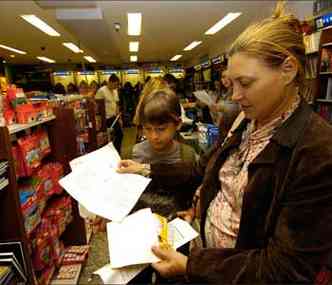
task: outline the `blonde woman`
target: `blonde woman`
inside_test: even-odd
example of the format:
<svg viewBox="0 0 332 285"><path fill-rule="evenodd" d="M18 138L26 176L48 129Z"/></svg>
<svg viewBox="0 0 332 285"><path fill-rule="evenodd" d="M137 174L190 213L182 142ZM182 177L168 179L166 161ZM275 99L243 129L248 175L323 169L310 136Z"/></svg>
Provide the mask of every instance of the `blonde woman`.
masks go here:
<svg viewBox="0 0 332 285"><path fill-rule="evenodd" d="M311 110L310 106L300 97L304 90L304 64L305 56L302 35L299 22L293 15L284 15L284 6L279 2L273 16L247 28L232 45L229 52L228 75L232 83L233 89L232 99L239 103L245 118L229 135L225 141L217 146L205 169L205 175L199 196L202 248L193 249L188 257L171 249L152 247L153 252L162 260L152 265L165 277L184 275L189 283L248 284L313 284L316 275L323 263L325 257L332 248L332 127Z"/></svg>

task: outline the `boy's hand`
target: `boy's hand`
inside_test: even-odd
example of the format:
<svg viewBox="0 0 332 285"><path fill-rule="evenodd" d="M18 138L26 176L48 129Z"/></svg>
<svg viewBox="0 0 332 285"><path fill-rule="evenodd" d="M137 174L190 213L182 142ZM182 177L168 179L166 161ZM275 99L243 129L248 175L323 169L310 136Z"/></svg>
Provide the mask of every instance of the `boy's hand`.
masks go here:
<svg viewBox="0 0 332 285"><path fill-rule="evenodd" d="M184 211L181 211L177 212L177 216L181 218L189 223L190 223L194 220L195 214L195 209L193 208L191 208Z"/></svg>
<svg viewBox="0 0 332 285"><path fill-rule="evenodd" d="M132 160L121 160L119 163L117 171L119 173L135 173L133 174L141 173L144 169L144 165L140 163L136 162Z"/></svg>
<svg viewBox="0 0 332 285"><path fill-rule="evenodd" d="M170 277L174 276L185 275L186 271L188 257L180 253L169 247L170 248L162 248L157 246L153 246L152 251L157 257L161 259L161 261L152 264L152 267L158 271L163 277Z"/></svg>

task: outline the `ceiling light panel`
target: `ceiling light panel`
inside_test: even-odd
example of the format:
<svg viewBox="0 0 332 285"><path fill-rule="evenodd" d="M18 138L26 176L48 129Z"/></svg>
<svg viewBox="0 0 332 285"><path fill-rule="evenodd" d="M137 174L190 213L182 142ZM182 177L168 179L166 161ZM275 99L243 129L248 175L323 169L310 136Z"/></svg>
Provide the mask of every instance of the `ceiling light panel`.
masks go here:
<svg viewBox="0 0 332 285"><path fill-rule="evenodd" d="M22 18L29 23L45 33L53 37L60 36L60 34L45 22L36 16L34 15L21 15Z"/></svg>
<svg viewBox="0 0 332 285"><path fill-rule="evenodd" d="M184 51L189 51L193 49L202 43L202 41L194 41L186 47L185 46Z"/></svg>
<svg viewBox="0 0 332 285"><path fill-rule="evenodd" d="M207 35L212 35L218 32L219 31L234 20L242 14L242 13L238 12L240 13L229 13L214 25L204 33Z"/></svg>
<svg viewBox="0 0 332 285"><path fill-rule="evenodd" d="M183 56L181 55L176 55L169 60L171 61L176 61Z"/></svg>
<svg viewBox="0 0 332 285"><path fill-rule="evenodd" d="M137 62L138 61L138 57L136 55L132 55L131 57L130 55L130 61L133 62Z"/></svg>
<svg viewBox="0 0 332 285"><path fill-rule="evenodd" d="M83 50L82 50L77 46L73 43L69 42L66 42L62 43L63 45L75 53L83 53Z"/></svg>
<svg viewBox="0 0 332 285"><path fill-rule="evenodd" d="M55 63L55 60L42 56L38 56L37 59L38 59L45 62L51 63Z"/></svg>
<svg viewBox="0 0 332 285"><path fill-rule="evenodd" d="M129 13L127 14L128 22L128 35L133 36L139 36L141 33L142 13Z"/></svg>
<svg viewBox="0 0 332 285"><path fill-rule="evenodd" d="M84 57L87 61L91 63L95 63L96 61L93 57L89 56L84 56Z"/></svg>
<svg viewBox="0 0 332 285"><path fill-rule="evenodd" d="M139 48L139 42L137 41L133 41L135 42L130 42L129 45L129 51L132 52L138 52Z"/></svg>
<svg viewBox="0 0 332 285"><path fill-rule="evenodd" d="M0 48L2 48L16 53L21 54L26 54L26 52L21 50L19 50L15 48L10 47L5 45L0 44Z"/></svg>

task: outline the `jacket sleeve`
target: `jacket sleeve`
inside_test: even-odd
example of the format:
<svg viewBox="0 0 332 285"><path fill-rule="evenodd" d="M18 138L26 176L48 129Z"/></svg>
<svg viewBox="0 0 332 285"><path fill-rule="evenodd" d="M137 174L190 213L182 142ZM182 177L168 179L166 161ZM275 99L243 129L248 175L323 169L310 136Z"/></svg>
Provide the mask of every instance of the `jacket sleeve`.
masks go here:
<svg viewBox="0 0 332 285"><path fill-rule="evenodd" d="M192 282L209 282L221 284L247 283L252 284L264 283L283 284L313 282L325 256L332 248L332 150L330 146L328 152L321 151L322 147L318 150L301 152L294 164L292 173L277 204L275 223L270 233L265 240L265 247L248 249L203 249L191 252L188 260L187 271L187 277Z"/></svg>

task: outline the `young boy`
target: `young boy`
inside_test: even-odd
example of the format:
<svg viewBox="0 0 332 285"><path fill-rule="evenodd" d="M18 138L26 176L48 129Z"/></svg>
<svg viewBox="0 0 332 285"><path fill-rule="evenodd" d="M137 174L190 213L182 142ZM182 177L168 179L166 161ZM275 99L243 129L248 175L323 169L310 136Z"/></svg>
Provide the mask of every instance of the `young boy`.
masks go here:
<svg viewBox="0 0 332 285"><path fill-rule="evenodd" d="M152 181L147 189L141 197L135 209L146 207L151 207L153 211L166 216L173 215L179 210L184 209L191 201L194 189L188 189L187 185L183 185L176 177L181 175L182 168L177 166L184 163L193 165L196 160L196 155L194 149L187 145L178 142L175 138L177 130L181 127L181 110L179 100L172 90L167 88L156 90L145 96L138 111L138 119L143 128L143 133L147 140L135 145L133 149L132 160L124 160L120 162L119 168L119 172L126 173L136 173L151 177ZM176 168L180 169L174 174Z"/></svg>

